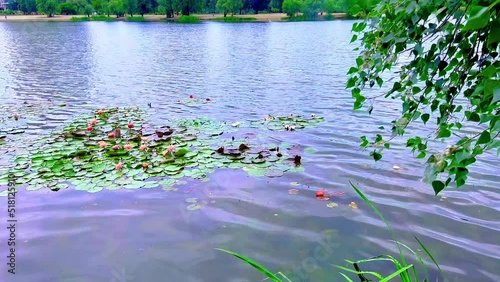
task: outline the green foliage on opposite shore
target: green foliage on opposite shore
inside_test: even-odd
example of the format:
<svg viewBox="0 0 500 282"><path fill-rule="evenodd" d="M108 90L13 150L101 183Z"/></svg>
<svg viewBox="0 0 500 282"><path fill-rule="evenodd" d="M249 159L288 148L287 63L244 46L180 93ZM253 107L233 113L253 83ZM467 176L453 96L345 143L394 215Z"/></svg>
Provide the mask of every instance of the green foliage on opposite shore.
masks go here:
<svg viewBox="0 0 500 282"><path fill-rule="evenodd" d="M231 16L229 17L221 17L213 19L214 21L229 22L250 22L258 20L256 18L242 17Z"/></svg>
<svg viewBox="0 0 500 282"><path fill-rule="evenodd" d="M179 17L177 21L179 23L199 23L200 21L200 19L196 16L191 16L183 15Z"/></svg>
<svg viewBox="0 0 500 282"><path fill-rule="evenodd" d="M335 17L333 15L327 14L328 15L320 16L319 16L315 18L309 17L304 15L300 15L291 17L285 17L281 19L284 21L296 22L305 21L331 21L335 20Z"/></svg>
<svg viewBox="0 0 500 282"><path fill-rule="evenodd" d="M85 17L87 16L81 17L72 17L71 20L72 22L76 22L93 21L115 21L115 19L114 18L102 15L95 15L91 17Z"/></svg>
<svg viewBox="0 0 500 282"><path fill-rule="evenodd" d="M124 19L127 21L138 22L144 22L145 20L146 19L142 16L128 16Z"/></svg>

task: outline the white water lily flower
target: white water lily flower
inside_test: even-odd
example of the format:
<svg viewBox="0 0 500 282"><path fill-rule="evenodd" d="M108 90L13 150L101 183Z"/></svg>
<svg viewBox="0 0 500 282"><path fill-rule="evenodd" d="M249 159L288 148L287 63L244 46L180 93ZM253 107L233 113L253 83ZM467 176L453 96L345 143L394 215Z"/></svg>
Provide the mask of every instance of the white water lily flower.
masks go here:
<svg viewBox="0 0 500 282"><path fill-rule="evenodd" d="M240 122L236 122L231 125L234 127L238 127L240 124Z"/></svg>

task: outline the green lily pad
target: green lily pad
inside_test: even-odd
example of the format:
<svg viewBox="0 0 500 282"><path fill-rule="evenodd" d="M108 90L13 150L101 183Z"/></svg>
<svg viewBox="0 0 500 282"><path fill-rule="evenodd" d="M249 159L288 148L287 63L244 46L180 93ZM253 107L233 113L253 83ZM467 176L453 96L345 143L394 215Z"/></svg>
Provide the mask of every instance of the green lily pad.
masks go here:
<svg viewBox="0 0 500 282"><path fill-rule="evenodd" d="M257 168L254 168L250 169L246 172L251 176L255 176L260 177L265 176L267 171L266 169Z"/></svg>
<svg viewBox="0 0 500 282"><path fill-rule="evenodd" d="M304 151L306 153L311 153L309 154L316 153L318 150L314 148L308 147L309 148L305 148Z"/></svg>
<svg viewBox="0 0 500 282"><path fill-rule="evenodd" d="M144 186L144 182L136 181L133 182L128 184L123 187L126 189L138 189L143 187Z"/></svg>
<svg viewBox="0 0 500 282"><path fill-rule="evenodd" d="M186 154L190 151L184 148L182 148L180 149L175 151L174 154L175 157L182 157L186 155Z"/></svg>

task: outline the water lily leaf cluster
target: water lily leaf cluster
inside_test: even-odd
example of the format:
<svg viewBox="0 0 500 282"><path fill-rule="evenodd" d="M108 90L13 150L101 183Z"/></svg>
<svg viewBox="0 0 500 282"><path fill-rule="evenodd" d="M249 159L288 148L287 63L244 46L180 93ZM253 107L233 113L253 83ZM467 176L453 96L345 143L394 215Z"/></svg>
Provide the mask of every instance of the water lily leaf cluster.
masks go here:
<svg viewBox="0 0 500 282"><path fill-rule="evenodd" d="M354 33L352 41L359 43L360 56L356 60L356 65L350 68L347 88L351 89L355 110L367 105L371 115L375 100L384 98L401 100L401 112L393 121L390 129L381 128L381 132L372 139L362 136L362 147L371 148L371 156L377 161L382 158L382 151L389 148L393 138L407 134L411 124L427 132L420 135L413 134L406 139L406 146L416 153L418 158L427 159L427 176L437 194L453 181L458 188L466 183L470 165L487 150L494 150L500 155L500 64L499 55L500 33L500 1L425 1L383 0L364 22L355 23L352 29ZM397 71L398 77L390 82L386 79L385 71ZM375 87L382 87L382 92L368 90Z"/></svg>
<svg viewBox="0 0 500 282"><path fill-rule="evenodd" d="M249 126L255 128L265 128L269 130L276 131L292 131L316 126L318 124L324 121L324 117L319 117L313 114L312 114L310 118L306 118L305 116L290 114L286 116L278 116L268 115L262 119L249 121Z"/></svg>
<svg viewBox="0 0 500 282"><path fill-rule="evenodd" d="M28 154L17 155L11 168L7 171L0 172L0 186L6 185L8 171L15 177L16 184L21 185L27 184L27 190L35 190L46 188L56 191L70 187L93 193L104 190L155 188L161 187L166 190L175 190L174 186L183 178L188 178L206 181L209 174L220 168L244 169L251 176L281 177L285 172L303 172L303 167L297 166L294 145L283 142L273 142L260 138L258 134L240 134L238 130L224 122L207 119L178 119L167 125L152 125L145 117L145 112L136 108L117 108L99 109L91 114L78 117L59 131L55 131L49 136L40 139L31 146Z"/></svg>

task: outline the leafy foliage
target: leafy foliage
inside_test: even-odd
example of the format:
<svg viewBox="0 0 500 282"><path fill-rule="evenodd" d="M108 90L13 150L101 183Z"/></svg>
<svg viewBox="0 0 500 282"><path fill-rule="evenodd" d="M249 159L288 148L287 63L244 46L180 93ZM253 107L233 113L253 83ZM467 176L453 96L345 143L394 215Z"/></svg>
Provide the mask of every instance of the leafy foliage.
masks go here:
<svg viewBox="0 0 500 282"><path fill-rule="evenodd" d="M295 16L301 11L304 4L302 0L284 0L282 6L282 11L288 15L289 17L293 17Z"/></svg>
<svg viewBox="0 0 500 282"><path fill-rule="evenodd" d="M151 0L138 0L137 3L137 13L138 13L142 16L147 13L152 9L152 5Z"/></svg>
<svg viewBox="0 0 500 282"><path fill-rule="evenodd" d="M123 1L121 0L111 0L108 2L108 6L109 14L113 14L116 15L117 18L122 16L125 14L125 10Z"/></svg>
<svg viewBox="0 0 500 282"><path fill-rule="evenodd" d="M411 123L428 130L428 136L411 136L406 141L406 146L418 154L417 158L427 158L428 167L427 174L437 195L453 181L459 187L465 185L470 165L476 162L476 158L489 150L496 150L500 154L500 108L500 79L498 54L500 37L500 1L467 1L463 0L447 1L419 1L383 0L364 22L353 24L353 41L361 42L361 54L356 60L356 66L349 70L350 77L347 84L355 100L354 109L360 109L369 101L369 114L373 109L373 105L377 98L401 99L402 109L400 116L392 121L392 127L388 138L378 134L373 142L362 136L362 146L375 148L371 154L375 160L381 159L383 148L389 148L390 141L397 136L404 136ZM385 86L383 72L392 70L397 64L399 73L398 77L381 96L377 94L369 96L368 88ZM431 145L438 145L439 139L449 144L446 149L434 150ZM442 173L449 174L442 180Z"/></svg>
<svg viewBox="0 0 500 282"><path fill-rule="evenodd" d="M65 15L74 15L78 14L78 11L76 6L72 3L68 2L64 2L64 3L59 4L58 9L58 13Z"/></svg>
<svg viewBox="0 0 500 282"><path fill-rule="evenodd" d="M231 13L233 16L235 12L236 12L243 8L244 4L244 0L218 0L216 5L217 9L224 12L224 17L228 14L226 13Z"/></svg>
<svg viewBox="0 0 500 282"><path fill-rule="evenodd" d="M126 12L129 16L133 17L133 15L137 10L138 5L138 1L136 0L123 0L124 8Z"/></svg>
<svg viewBox="0 0 500 282"><path fill-rule="evenodd" d="M203 8L204 4L204 0L173 0L172 5L174 11L179 12L183 15L189 16L192 13L198 12L199 11Z"/></svg>
<svg viewBox="0 0 500 282"><path fill-rule="evenodd" d="M57 0L36 0L36 6L38 10L39 11L46 14L49 17L53 17L53 15L57 12L58 4L59 4Z"/></svg>
<svg viewBox="0 0 500 282"><path fill-rule="evenodd" d="M158 11L166 15L166 18L171 18L174 16L173 1L174 0L158 0Z"/></svg>

